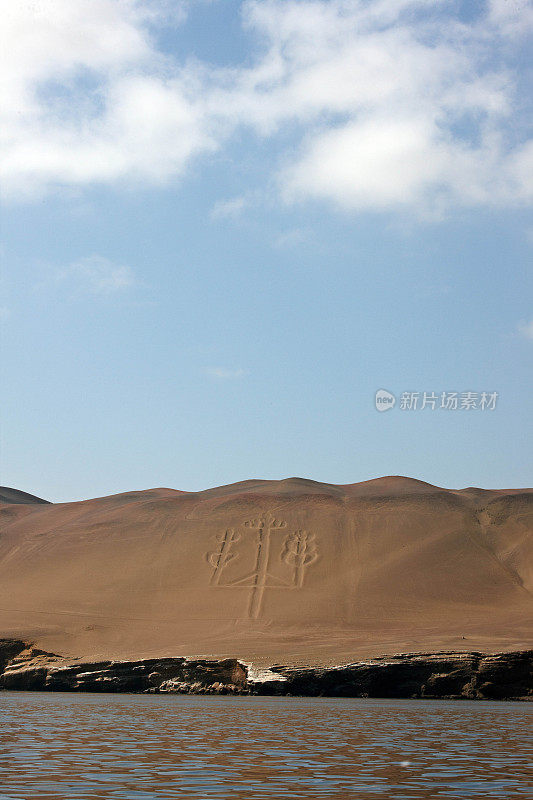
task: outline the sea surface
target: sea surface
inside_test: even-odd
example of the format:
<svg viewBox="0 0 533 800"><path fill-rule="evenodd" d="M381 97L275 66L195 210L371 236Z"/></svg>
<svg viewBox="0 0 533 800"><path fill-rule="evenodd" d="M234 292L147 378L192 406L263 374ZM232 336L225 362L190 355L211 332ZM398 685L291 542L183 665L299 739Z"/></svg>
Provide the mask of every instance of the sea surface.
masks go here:
<svg viewBox="0 0 533 800"><path fill-rule="evenodd" d="M533 703L512 703L354 699L105 695L19 692L4 692L0 694L0 800L64 799L171 800L175 798L199 799L336 798L409 800L413 798L533 798Z"/></svg>

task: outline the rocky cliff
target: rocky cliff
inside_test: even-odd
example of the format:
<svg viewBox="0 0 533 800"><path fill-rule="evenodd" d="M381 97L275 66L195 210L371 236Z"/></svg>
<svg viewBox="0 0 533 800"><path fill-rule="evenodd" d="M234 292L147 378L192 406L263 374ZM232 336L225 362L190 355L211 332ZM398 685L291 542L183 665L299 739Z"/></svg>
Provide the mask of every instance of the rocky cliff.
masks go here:
<svg viewBox="0 0 533 800"><path fill-rule="evenodd" d="M0 640L0 662L3 666L0 676L0 689L9 690L99 692L145 692L230 693L234 694L248 691L246 666L235 659L218 660L174 658L148 659L133 661L118 661L106 660L98 661L70 660L35 648L21 641Z"/></svg>
<svg viewBox="0 0 533 800"><path fill-rule="evenodd" d="M268 691L310 696L367 697L395 698L504 699L522 699L533 698L533 650L519 652L494 654L470 653L402 654L325 669L309 668L273 667L272 671L280 675L283 680L279 682L274 681L262 684L262 693Z"/></svg>
<svg viewBox="0 0 533 800"><path fill-rule="evenodd" d="M0 689L50 691L270 695L350 697L497 700L533 700L533 651L493 654L469 653L401 654L329 668L301 668L275 666L270 670L257 670L251 665L235 659L218 660L174 658L148 659L133 661L95 661L71 660L39 650L18 640L0 640Z"/></svg>

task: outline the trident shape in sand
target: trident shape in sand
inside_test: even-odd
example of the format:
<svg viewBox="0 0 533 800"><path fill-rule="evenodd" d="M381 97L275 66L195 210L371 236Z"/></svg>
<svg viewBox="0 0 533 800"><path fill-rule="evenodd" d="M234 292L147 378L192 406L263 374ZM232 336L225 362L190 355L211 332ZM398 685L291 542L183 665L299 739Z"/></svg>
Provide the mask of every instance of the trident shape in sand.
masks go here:
<svg viewBox="0 0 533 800"><path fill-rule="evenodd" d="M298 530L288 535L284 541L280 556L281 560L293 569L292 581L287 581L269 572L269 564L272 534L286 528L288 523L268 514L255 519L246 521L243 527L256 532L257 538L256 563L254 571L242 578L222 583L222 570L238 555L232 552L232 546L242 538L232 527L219 537L220 546L218 551L207 554L208 561L214 569L210 581L211 585L224 587L251 586L251 591L248 615L253 619L257 619L260 615L265 588L302 588L305 568L316 560L318 556L314 536L303 530Z"/></svg>
<svg viewBox="0 0 533 800"><path fill-rule="evenodd" d="M220 581L221 573L225 565L231 561L237 556L231 550L233 543L240 540L240 535L235 533L234 529L229 529L217 539L221 542L219 551L207 554L208 562L215 568L210 580L211 585L219 585Z"/></svg>

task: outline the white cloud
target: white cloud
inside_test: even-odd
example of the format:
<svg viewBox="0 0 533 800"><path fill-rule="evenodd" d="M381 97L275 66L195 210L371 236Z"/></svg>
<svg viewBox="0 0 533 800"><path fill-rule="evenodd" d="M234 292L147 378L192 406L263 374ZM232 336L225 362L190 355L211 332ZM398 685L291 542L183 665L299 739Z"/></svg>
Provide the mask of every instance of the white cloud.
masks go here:
<svg viewBox="0 0 533 800"><path fill-rule="evenodd" d="M487 68L488 47L502 48L501 34L488 17L466 26L442 14L434 25L421 12L428 3L386 0L370 3L340 1L328 3L253 3L250 23L265 28L271 39L271 61L282 59L284 67L267 97L272 111L306 121L306 135L300 148L291 157L279 180L287 199L322 198L349 209L375 209L413 207L431 215L452 204L469 205L528 202L533 192L533 171L528 170L531 143L514 146L505 137L513 131L514 76L509 68Z"/></svg>
<svg viewBox="0 0 533 800"><path fill-rule="evenodd" d="M246 371L240 368L236 369L229 369L224 367L215 367L207 369L207 374L214 378L219 379L225 380L232 379L237 379L242 377L246 375Z"/></svg>
<svg viewBox="0 0 533 800"><path fill-rule="evenodd" d="M277 236L273 243L276 248L294 247L303 243L309 239L309 231L299 228L296 228L286 231Z"/></svg>
<svg viewBox="0 0 533 800"><path fill-rule="evenodd" d="M441 0L254 0L243 2L243 19L255 49L242 65L226 69L195 62L184 63L157 50L154 30L183 19L188 3L163 0L43 0L33 4L0 0L6 40L0 65L0 91L3 192L7 198L23 198L57 188L134 181L159 184L180 176L193 158L220 147L243 126L272 143L272 165L283 164L276 183L286 200L322 199L351 210L414 209L417 213L434 214L453 205L510 205L530 202L533 197L533 144L526 138L524 96L519 94L520 60L514 61L514 52L533 25L533 8L523 0L484 0L475 19L466 23L453 14L457 5ZM212 211L213 217L236 216L247 204L244 197L221 200Z"/></svg>
<svg viewBox="0 0 533 800"><path fill-rule="evenodd" d="M352 122L317 136L309 145L298 163L286 172L286 184L292 193L329 197L348 207L363 208L369 206L382 207L394 204L411 204L419 200L428 185L435 185L446 168L446 151L431 143L426 120L406 119L374 119Z"/></svg>
<svg viewBox="0 0 533 800"><path fill-rule="evenodd" d="M525 337L529 339L533 340L533 319L528 322L524 322L519 325L519 332Z"/></svg>
<svg viewBox="0 0 533 800"><path fill-rule="evenodd" d="M489 0L489 18L496 24L514 33L523 34L533 28L533 7L529 0Z"/></svg>
<svg viewBox="0 0 533 800"><path fill-rule="evenodd" d="M103 296L119 293L134 286L137 282L130 267L116 264L106 258L97 255L93 255L74 262L64 269L57 272L57 280L62 283L67 284L77 292Z"/></svg>
<svg viewBox="0 0 533 800"><path fill-rule="evenodd" d="M247 199L243 196L238 196L236 197L218 201L214 206L211 212L211 216L213 219L232 218L239 216L248 204Z"/></svg>
<svg viewBox="0 0 533 800"><path fill-rule="evenodd" d="M59 186L84 186L92 183L142 179L158 183L180 172L195 153L214 146L202 117L203 111L195 101L186 70L180 70L153 47L149 28L164 16L165 6L161 3L130 0L42 0L38 3L16 3L0 0L5 40L0 68L0 105L2 109L1 166L3 193L9 198L23 198Z"/></svg>

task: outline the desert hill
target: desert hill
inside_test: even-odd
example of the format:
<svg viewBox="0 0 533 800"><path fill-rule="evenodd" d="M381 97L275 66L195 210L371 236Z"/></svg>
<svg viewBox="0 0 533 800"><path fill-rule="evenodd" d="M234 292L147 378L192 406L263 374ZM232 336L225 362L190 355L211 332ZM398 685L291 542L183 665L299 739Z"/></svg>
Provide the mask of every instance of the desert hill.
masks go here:
<svg viewBox="0 0 533 800"><path fill-rule="evenodd" d="M48 504L49 501L39 498L33 495L20 490L14 489L7 487L0 486L0 503L19 504Z"/></svg>
<svg viewBox="0 0 533 800"><path fill-rule="evenodd" d="M487 652L519 650L531 647L533 638L533 490L443 489L421 481L396 476L340 486L296 478L277 481L251 480L194 493L156 488L78 502L51 504L5 488L0 509L0 636L32 640L37 647L64 655L91 658L139 658L168 656L237 657L262 663L333 664L395 652L478 651Z"/></svg>

